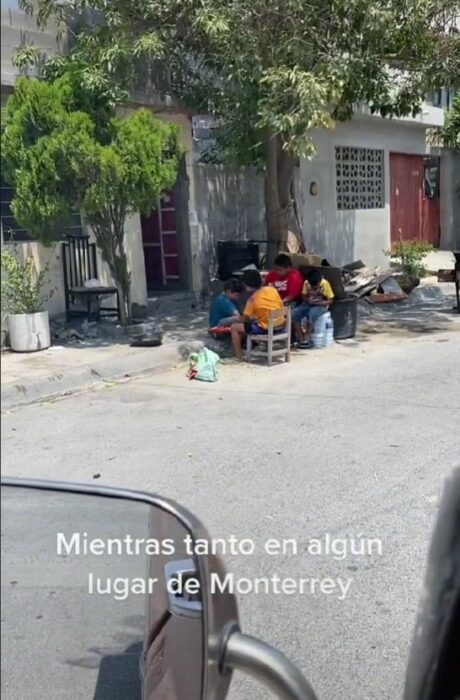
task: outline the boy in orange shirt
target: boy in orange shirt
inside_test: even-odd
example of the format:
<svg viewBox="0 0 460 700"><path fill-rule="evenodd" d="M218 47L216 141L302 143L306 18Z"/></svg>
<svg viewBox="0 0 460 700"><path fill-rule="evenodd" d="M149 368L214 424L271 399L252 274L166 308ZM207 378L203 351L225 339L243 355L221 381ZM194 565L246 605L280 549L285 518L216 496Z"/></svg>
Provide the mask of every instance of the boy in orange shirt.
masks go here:
<svg viewBox="0 0 460 700"><path fill-rule="evenodd" d="M270 314L273 311L284 308L283 302L278 292L274 287L268 286L263 286L263 282L260 273L256 270L249 270L244 273L243 282L251 295L246 304L240 322L232 323L231 330L232 344L237 359L241 361L243 357L242 352L242 342L248 333L253 334L267 334ZM284 327L284 316L280 316L278 327L281 331Z"/></svg>

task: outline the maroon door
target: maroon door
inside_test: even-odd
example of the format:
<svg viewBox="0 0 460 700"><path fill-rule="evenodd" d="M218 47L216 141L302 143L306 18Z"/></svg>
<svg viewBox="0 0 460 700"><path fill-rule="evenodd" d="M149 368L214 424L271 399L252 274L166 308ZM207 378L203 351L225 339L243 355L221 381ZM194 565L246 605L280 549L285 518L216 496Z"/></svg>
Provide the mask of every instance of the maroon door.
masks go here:
<svg viewBox="0 0 460 700"><path fill-rule="evenodd" d="M169 191L162 195L158 207L148 216L141 216L141 224L144 252L147 286L147 290L157 290L180 281L178 239L174 193Z"/></svg>
<svg viewBox="0 0 460 700"><path fill-rule="evenodd" d="M440 239L439 182L439 159L425 157L417 155L397 154L393 153L390 157L390 208L391 242L417 240L428 242L437 247ZM434 181L433 172L437 173Z"/></svg>

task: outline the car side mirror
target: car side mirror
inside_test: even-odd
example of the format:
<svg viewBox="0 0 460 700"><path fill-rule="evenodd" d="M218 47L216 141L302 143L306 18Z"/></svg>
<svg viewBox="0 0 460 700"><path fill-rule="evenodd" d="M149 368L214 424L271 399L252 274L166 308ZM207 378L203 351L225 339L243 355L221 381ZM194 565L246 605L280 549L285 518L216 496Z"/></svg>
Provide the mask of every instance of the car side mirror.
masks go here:
<svg viewBox="0 0 460 700"><path fill-rule="evenodd" d="M226 571L209 535L197 518L176 503L155 495L100 487L7 479L2 479L2 568L7 583L3 590L3 674L9 698L32 697L36 700L55 700L74 697L98 700L223 700L228 693L233 670L238 669L260 680L280 697L298 700L315 700L315 694L302 674L282 653L241 632L236 599L225 587ZM17 660L30 659L25 666Z"/></svg>

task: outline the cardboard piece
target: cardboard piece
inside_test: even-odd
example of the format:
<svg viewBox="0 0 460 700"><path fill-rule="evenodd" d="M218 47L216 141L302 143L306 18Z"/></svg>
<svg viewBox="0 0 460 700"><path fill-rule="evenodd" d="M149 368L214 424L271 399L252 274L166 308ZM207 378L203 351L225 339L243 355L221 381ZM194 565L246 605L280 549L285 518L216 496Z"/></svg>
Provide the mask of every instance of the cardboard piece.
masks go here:
<svg viewBox="0 0 460 700"><path fill-rule="evenodd" d="M380 273L380 268L377 267L372 270L368 268L365 268L345 286L346 293L354 293L361 297L363 297L379 287L384 281L391 277L391 272Z"/></svg>
<svg viewBox="0 0 460 700"><path fill-rule="evenodd" d="M318 255L312 254L292 254L290 255L293 266L298 268L307 266L310 267L317 267L321 266L322 257Z"/></svg>
<svg viewBox="0 0 460 700"><path fill-rule="evenodd" d="M376 290L378 286L376 282L368 282L357 288L346 284L345 289L347 294L354 294L361 298L367 295Z"/></svg>

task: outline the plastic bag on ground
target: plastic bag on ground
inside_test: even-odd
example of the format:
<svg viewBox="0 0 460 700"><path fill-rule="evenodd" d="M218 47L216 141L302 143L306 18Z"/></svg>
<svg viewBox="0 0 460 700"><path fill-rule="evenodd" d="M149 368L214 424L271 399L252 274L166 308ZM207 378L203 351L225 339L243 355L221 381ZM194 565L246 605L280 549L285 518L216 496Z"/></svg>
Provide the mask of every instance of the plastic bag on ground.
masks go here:
<svg viewBox="0 0 460 700"><path fill-rule="evenodd" d="M206 347L199 351L191 353L188 358L188 370L187 375L189 379L195 379L207 382L215 382L218 378L218 363L221 361L219 355Z"/></svg>

